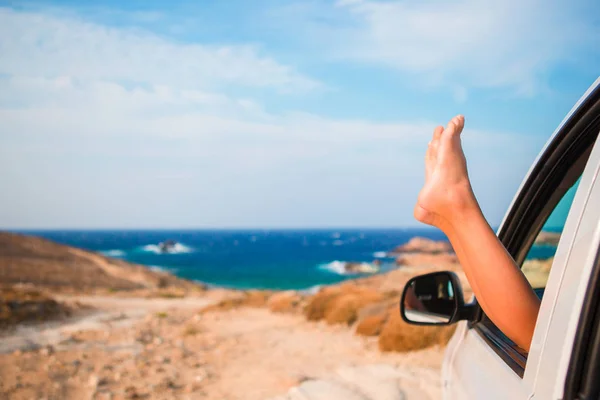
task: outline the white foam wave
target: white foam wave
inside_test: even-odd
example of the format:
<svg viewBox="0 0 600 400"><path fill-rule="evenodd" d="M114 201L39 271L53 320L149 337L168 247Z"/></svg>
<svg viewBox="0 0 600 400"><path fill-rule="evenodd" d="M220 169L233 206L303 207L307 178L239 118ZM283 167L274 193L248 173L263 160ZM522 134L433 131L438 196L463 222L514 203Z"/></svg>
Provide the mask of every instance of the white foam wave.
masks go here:
<svg viewBox="0 0 600 400"><path fill-rule="evenodd" d="M383 251L380 251L373 253L373 257L378 258L386 258L387 256L387 252Z"/></svg>
<svg viewBox="0 0 600 400"><path fill-rule="evenodd" d="M122 250L114 249L116 250L111 250L101 251L100 253L106 256L111 257L121 257L125 256L125 252Z"/></svg>
<svg viewBox="0 0 600 400"><path fill-rule="evenodd" d="M349 268L348 262L336 260L329 263L321 264L317 267L320 269L329 271L339 275L354 275L366 273L375 273L379 271L379 267L374 265L367 262L363 262L351 263L350 268Z"/></svg>
<svg viewBox="0 0 600 400"><path fill-rule="evenodd" d="M334 246L340 246L344 244L345 243L341 240L335 240L333 243Z"/></svg>
<svg viewBox="0 0 600 400"><path fill-rule="evenodd" d="M335 260L335 261L328 263L319 265L319 268L325 270L341 275L347 275L346 267L347 263L343 261L341 261Z"/></svg>
<svg viewBox="0 0 600 400"><path fill-rule="evenodd" d="M161 253L161 251L158 245L150 244L152 245L147 245L142 247L142 250L147 252L160 253Z"/></svg>
<svg viewBox="0 0 600 400"><path fill-rule="evenodd" d="M193 249L180 243L175 243L167 252L163 252L159 246L160 245L152 244L146 245L142 247L142 251L155 253L156 254L175 254L192 253Z"/></svg>

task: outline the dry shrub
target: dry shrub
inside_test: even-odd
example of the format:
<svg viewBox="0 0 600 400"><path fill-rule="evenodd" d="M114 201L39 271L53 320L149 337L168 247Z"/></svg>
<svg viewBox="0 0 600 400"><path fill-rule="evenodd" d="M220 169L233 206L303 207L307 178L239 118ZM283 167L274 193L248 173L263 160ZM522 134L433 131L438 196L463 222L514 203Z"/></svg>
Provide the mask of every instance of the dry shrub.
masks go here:
<svg viewBox="0 0 600 400"><path fill-rule="evenodd" d="M430 267L446 269L455 265L458 264L458 259L456 255L452 254L438 254L416 253L409 254L404 254L396 258L396 265L401 266Z"/></svg>
<svg viewBox="0 0 600 400"><path fill-rule="evenodd" d="M300 295L293 291L288 291L275 294L268 299L267 305L272 312L281 313L290 313L295 312L298 308L302 299Z"/></svg>
<svg viewBox="0 0 600 400"><path fill-rule="evenodd" d="M358 316L358 320L361 321L366 318L371 316L383 314L387 314L390 309L394 308L398 309L399 299L385 299L383 301L366 305L366 306L360 309Z"/></svg>
<svg viewBox="0 0 600 400"><path fill-rule="evenodd" d="M219 311L225 311L238 308L244 305L243 302L244 299L241 297L235 297L231 298L227 298L215 304L210 305L201 309L200 313L204 314L205 313Z"/></svg>
<svg viewBox="0 0 600 400"><path fill-rule="evenodd" d="M188 324L183 331L183 335L186 336L194 336L202 332L203 332L203 328L202 328L198 325Z"/></svg>
<svg viewBox="0 0 600 400"><path fill-rule="evenodd" d="M317 321L323 319L330 302L337 297L340 293L340 287L332 287L323 289L313 296L308 302L304 310L304 313L307 319L311 321Z"/></svg>
<svg viewBox="0 0 600 400"><path fill-rule="evenodd" d="M0 329L6 327L24 322L30 322L43 321L70 316L73 310L67 305L57 302L49 296L35 289L24 287L2 286L0 289Z"/></svg>
<svg viewBox="0 0 600 400"><path fill-rule="evenodd" d="M390 311L388 311L383 313L369 316L359 321L356 327L356 334L363 336L378 336L383 328L384 325L389 317Z"/></svg>
<svg viewBox="0 0 600 400"><path fill-rule="evenodd" d="M330 324L352 324L357 320L360 310L370 304L382 301L384 297L381 293L372 289L358 287L352 284L346 284L338 287L326 288L311 298L305 309L305 314L308 320L317 320L324 319Z"/></svg>
<svg viewBox="0 0 600 400"><path fill-rule="evenodd" d="M385 299L396 299L399 301L401 295L401 291L395 290L389 290L385 292L384 291L383 295Z"/></svg>
<svg viewBox="0 0 600 400"><path fill-rule="evenodd" d="M245 292L245 297L243 301L243 305L250 307L265 307L269 299L271 292L266 291L254 290L249 291Z"/></svg>
<svg viewBox="0 0 600 400"><path fill-rule="evenodd" d="M186 295L185 291L179 290L162 290L164 291L159 291L154 294L154 296L161 298L168 299L180 299L185 297Z"/></svg>
<svg viewBox="0 0 600 400"><path fill-rule="evenodd" d="M532 260L526 260L523 265L522 271L533 288L541 288L545 287L549 276L550 270L552 266L553 261L553 257L545 260L534 259Z"/></svg>
<svg viewBox="0 0 600 400"><path fill-rule="evenodd" d="M345 324L350 325L356 322L358 310L360 306L360 299L354 294L346 294L335 297L329 304L330 306L325 311L325 319L328 324Z"/></svg>
<svg viewBox="0 0 600 400"><path fill-rule="evenodd" d="M255 290L244 292L237 296L233 297L227 298L215 304L203 308L200 312L204 313L216 311L225 311L242 307L262 307L266 306L268 300L271 292Z"/></svg>
<svg viewBox="0 0 600 400"><path fill-rule="evenodd" d="M457 328L456 324L448 326L442 327L442 330L439 335L438 340L438 344L441 346L446 346L454 334Z"/></svg>
<svg viewBox="0 0 600 400"><path fill-rule="evenodd" d="M418 350L437 345L446 345L455 330L455 326L424 326L408 324L402 320L399 312L392 310L379 336L379 348L383 351L391 351L404 352Z"/></svg>

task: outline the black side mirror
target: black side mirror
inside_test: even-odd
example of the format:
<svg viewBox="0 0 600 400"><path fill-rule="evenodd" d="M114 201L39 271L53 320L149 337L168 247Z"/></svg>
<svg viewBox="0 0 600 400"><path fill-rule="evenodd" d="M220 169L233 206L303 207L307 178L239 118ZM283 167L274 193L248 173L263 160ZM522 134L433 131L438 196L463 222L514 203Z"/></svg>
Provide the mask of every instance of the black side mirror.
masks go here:
<svg viewBox="0 0 600 400"><path fill-rule="evenodd" d="M471 319L473 307L465 305L460 281L455 273L447 271L442 271L414 277L405 286L400 304L402 319L408 323L420 325L448 325L463 319Z"/></svg>

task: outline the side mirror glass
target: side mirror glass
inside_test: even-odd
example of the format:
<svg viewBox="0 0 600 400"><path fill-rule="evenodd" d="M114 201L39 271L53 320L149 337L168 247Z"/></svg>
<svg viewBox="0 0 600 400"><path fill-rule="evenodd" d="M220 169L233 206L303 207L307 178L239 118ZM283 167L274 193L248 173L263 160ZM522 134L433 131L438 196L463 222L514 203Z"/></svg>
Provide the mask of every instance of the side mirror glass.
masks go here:
<svg viewBox="0 0 600 400"><path fill-rule="evenodd" d="M457 276L453 272L444 271L424 275L413 278L406 284L401 300L401 314L403 319L409 323L423 325L446 325L455 322L459 319L460 310L464 307L464 302L460 282Z"/></svg>

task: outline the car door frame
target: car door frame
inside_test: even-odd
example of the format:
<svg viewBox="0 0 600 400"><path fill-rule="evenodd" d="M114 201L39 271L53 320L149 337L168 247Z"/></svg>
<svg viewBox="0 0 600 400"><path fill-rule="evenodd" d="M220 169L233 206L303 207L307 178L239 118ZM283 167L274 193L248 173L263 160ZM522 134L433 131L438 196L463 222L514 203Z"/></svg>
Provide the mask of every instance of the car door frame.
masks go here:
<svg viewBox="0 0 600 400"><path fill-rule="evenodd" d="M569 213L557 251L547 287L550 291L545 296L536 326L531 350L527 359L511 346L507 346L505 340L490 330L488 324L481 324L486 317L480 309L474 322L460 324L448 347L443 369L443 379L445 398L479 398L484 395L488 398L531 398L535 390L543 348L558 296L563 273L567 266L568 257L582 217L588 197L593 186L598 159L590 157ZM540 199L546 199L543 204L559 203L560 198L552 199L553 194L543 190L549 184L548 179L564 179L568 171L560 171L566 164L562 157L569 148L586 145L585 136L580 136L578 141L574 139L590 121L588 116L596 114L595 107L600 107L600 77L585 94L562 122L540 154L520 187L498 232L498 236L518 263L524 259L543 223L556 204L541 212L529 212L532 208L539 204ZM475 374L483 378L475 380L466 378L464 374ZM535 221L524 219L529 213L536 216ZM594 136L592 143L597 142L594 151L600 152L600 147Z"/></svg>

